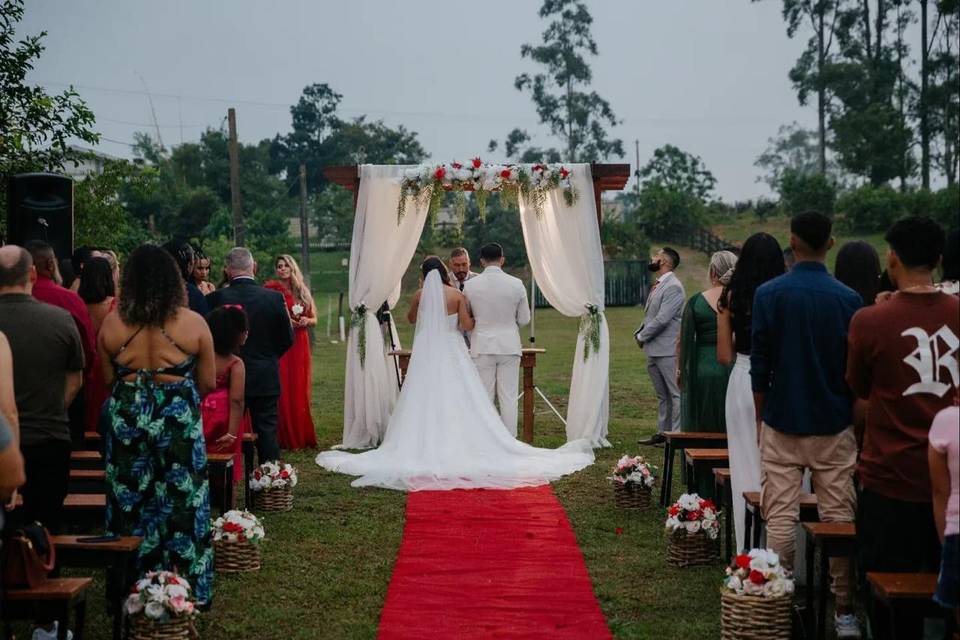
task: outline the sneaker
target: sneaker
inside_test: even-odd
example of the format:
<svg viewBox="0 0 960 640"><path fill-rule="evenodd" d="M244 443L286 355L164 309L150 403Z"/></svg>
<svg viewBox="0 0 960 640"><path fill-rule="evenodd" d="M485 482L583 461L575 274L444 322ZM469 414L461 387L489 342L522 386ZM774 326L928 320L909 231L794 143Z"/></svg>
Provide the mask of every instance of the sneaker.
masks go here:
<svg viewBox="0 0 960 640"><path fill-rule="evenodd" d="M50 630L38 626L33 629L32 640L58 640L58 630L59 622L55 620ZM67 640L73 640L73 632L67 629Z"/></svg>
<svg viewBox="0 0 960 640"><path fill-rule="evenodd" d="M861 632L858 620L854 614L841 614L835 616L835 624L836 636L838 640L859 640L861 637Z"/></svg>
<svg viewBox="0 0 960 640"><path fill-rule="evenodd" d="M655 446L662 445L666 440L665 436L659 432L644 440L640 440L639 443L640 445Z"/></svg>

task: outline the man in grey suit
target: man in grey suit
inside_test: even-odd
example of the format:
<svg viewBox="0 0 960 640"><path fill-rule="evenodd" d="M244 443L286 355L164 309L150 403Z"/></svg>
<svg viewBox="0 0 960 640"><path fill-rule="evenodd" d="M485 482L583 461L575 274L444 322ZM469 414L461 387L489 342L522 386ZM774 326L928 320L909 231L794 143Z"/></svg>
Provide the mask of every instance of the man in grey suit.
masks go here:
<svg viewBox="0 0 960 640"><path fill-rule="evenodd" d="M635 338L647 356L647 367L658 401L658 432L640 444L657 445L664 443L664 432L680 430L680 391L677 380L676 344L680 331L685 292L682 284L673 272L680 263L679 254L672 248L664 247L656 255L647 267L658 276L649 292L645 307L645 322L635 334Z"/></svg>

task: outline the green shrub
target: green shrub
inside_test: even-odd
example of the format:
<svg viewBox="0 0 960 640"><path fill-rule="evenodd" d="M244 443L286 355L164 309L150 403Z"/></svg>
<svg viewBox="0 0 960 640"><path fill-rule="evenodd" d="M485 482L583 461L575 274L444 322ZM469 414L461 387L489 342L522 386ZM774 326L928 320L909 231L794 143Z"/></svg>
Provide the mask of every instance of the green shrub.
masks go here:
<svg viewBox="0 0 960 640"><path fill-rule="evenodd" d="M778 185L781 207L786 215L791 216L810 210L814 210L829 216L833 216L837 195L836 186L825 176L821 174L810 174L788 169L783 172Z"/></svg>
<svg viewBox="0 0 960 640"><path fill-rule="evenodd" d="M837 213L841 216L839 227L847 232L881 232L886 230L898 219L908 214L909 210L906 204L908 197L898 192L888 185L874 186L868 184L844 193L838 200L836 206Z"/></svg>
<svg viewBox="0 0 960 640"><path fill-rule="evenodd" d="M928 216L936 221L947 231L953 231L960 228L960 187L956 185L933 192L926 190L919 190L907 195L907 209L911 214Z"/></svg>

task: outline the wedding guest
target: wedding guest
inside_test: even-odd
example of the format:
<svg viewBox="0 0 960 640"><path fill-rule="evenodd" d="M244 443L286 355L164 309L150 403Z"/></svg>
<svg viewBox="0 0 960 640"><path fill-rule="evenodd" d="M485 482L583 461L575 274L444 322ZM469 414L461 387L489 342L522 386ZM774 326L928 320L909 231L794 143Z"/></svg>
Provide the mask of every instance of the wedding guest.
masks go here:
<svg viewBox="0 0 960 640"><path fill-rule="evenodd" d="M13 361L13 386L19 431L20 450L24 460L26 482L21 490L24 500L23 507L14 512L20 522L39 521L55 532L59 527L68 484L71 448L71 436L67 408L82 387L84 361L82 342L74 320L67 311L53 305L42 303L31 295L37 276L30 253L17 245L0 246L0 330L8 339ZM3 413L9 419L9 408Z"/></svg>
<svg viewBox="0 0 960 640"><path fill-rule="evenodd" d="M756 434L755 408L750 382L751 319L754 295L760 285L783 274L785 269L780 245L773 236L762 232L750 236L744 244L729 282L724 288L718 301L717 360L723 366L733 366L729 377L724 405L733 496L742 496L743 491L760 491L760 455ZM733 500L736 550L744 550L749 542L745 540L744 507L743 500Z"/></svg>
<svg viewBox="0 0 960 640"><path fill-rule="evenodd" d="M795 532L799 521L800 499L805 468L811 470L813 487L818 499L818 516L822 522L853 522L856 506L853 479L857 454L856 440L852 427L852 397L844 381L847 338L851 317L863 305L859 294L831 277L825 266L826 254L833 245L831 219L813 210L792 218L790 245L798 261L790 272L759 287L754 295L751 340L750 371L756 411L756 433L761 449L761 506L767 522L767 544L788 568L794 567ZM830 558L830 569L836 601L835 626L837 638L860 638L859 624L852 608L851 565L848 558Z"/></svg>
<svg viewBox="0 0 960 640"><path fill-rule="evenodd" d="M256 433L259 458L262 462L278 460L281 454L277 439L278 401L281 390L278 361L293 343L292 323L283 296L259 285L254 278L257 266L249 249L236 246L225 257L225 269L230 279L229 285L208 295L210 306L214 308L228 304L241 305L247 314L250 332L248 339L239 351L246 368L245 403L251 415L253 428Z"/></svg>
<svg viewBox="0 0 960 640"><path fill-rule="evenodd" d="M79 288L80 283L82 279L82 274L86 261L93 257L93 247L87 246L82 246L75 248L70 258L72 266L74 278L70 285L70 290L76 292Z"/></svg>
<svg viewBox="0 0 960 640"><path fill-rule="evenodd" d="M103 256L89 259L85 265L85 276L77 293L86 304L92 323L94 335L98 337L105 317L116 307L116 290L114 270L109 260ZM99 423L103 405L109 396L109 391L105 385L99 360L99 356L95 351L93 365L90 369L90 373L84 385L85 425L85 432L100 432Z"/></svg>
<svg viewBox="0 0 960 640"><path fill-rule="evenodd" d="M855 395L867 401L865 434L858 472L860 483L857 525L861 572L909 572L936 571L939 559L939 544L931 506L932 499L927 451L929 428L936 414L952 404L958 383L956 369L946 360L948 345L956 345L960 334L960 299L936 290L931 279L946 242L941 227L928 218L910 217L900 220L885 234L888 244L887 271L898 290L886 301L860 311L852 320L846 378ZM920 637L921 622L917 617L899 616L893 637Z"/></svg>
<svg viewBox="0 0 960 640"><path fill-rule="evenodd" d="M131 253L124 272L117 311L110 313L103 322L98 346L104 380L113 389L106 406L105 456L107 484L106 527L108 534L141 536L152 543L141 545L136 560L138 574L150 570L172 570L188 578L201 605L210 602L213 559L210 535L208 474L199 399L214 388L215 365L211 334L204 318L186 308L184 283L178 266L166 250L147 244Z"/></svg>
<svg viewBox="0 0 960 640"><path fill-rule="evenodd" d="M726 432L725 401L730 368L717 361L717 312L719 299L724 287L729 284L737 261L736 255L729 251L719 251L712 255L708 271L711 288L695 294L688 300L683 313L678 357L680 374L679 381L681 389L681 431L707 431Z"/></svg>
<svg viewBox="0 0 960 640"><path fill-rule="evenodd" d="M207 453L234 452L233 483L239 482L243 477L243 463L241 455L242 434L251 430L249 417L246 413L244 401L245 369L243 362L237 354L248 338L247 317L240 305L226 305L215 309L206 317L212 335L216 366L216 385L214 390L204 398L201 409Z"/></svg>
<svg viewBox="0 0 960 640"><path fill-rule="evenodd" d="M791 271L796 262L796 258L793 251L790 247L786 247L788 248L783 249L783 257L785 265L785 271Z"/></svg>
<svg viewBox="0 0 960 640"><path fill-rule="evenodd" d="M193 247L195 259L192 275L193 282L204 296L212 292L217 288L208 280L211 267L211 260L203 251L200 247Z"/></svg>
<svg viewBox="0 0 960 640"><path fill-rule="evenodd" d="M834 273L836 279L855 291L860 295L864 305L873 305L879 292L881 269L879 257L875 248L867 242L858 240L845 243L839 250L837 254Z"/></svg>
<svg viewBox="0 0 960 640"><path fill-rule="evenodd" d="M312 366L308 328L317 324L314 302L297 263L290 255L284 254L277 257L274 262L276 279L265 283L265 288L277 291L283 295L294 337L293 344L279 359L280 384L281 388L278 405L277 440L282 449L316 448L316 435L311 413Z"/></svg>
<svg viewBox="0 0 960 640"><path fill-rule="evenodd" d="M941 265L941 280L937 288L945 293L955 295L960 295L960 233L954 231L948 235L943 253Z"/></svg>
<svg viewBox="0 0 960 640"><path fill-rule="evenodd" d="M101 248L97 250L96 249L94 257L103 258L109 262L114 281L114 288L118 293L120 285L120 267L119 258L116 252L110 249L105 248Z"/></svg>
<svg viewBox="0 0 960 640"><path fill-rule="evenodd" d="M648 264L648 269L658 276L650 290L646 301L644 322L634 337L647 356L647 370L658 400L658 432L640 444L659 445L665 441L664 432L678 431L680 427L680 392L677 382L676 342L680 332L685 292L682 284L673 272L681 263L679 254L673 248L663 247Z"/></svg>
<svg viewBox="0 0 960 640"><path fill-rule="evenodd" d="M186 241L173 240L166 243L162 246L175 260L186 287L187 297L186 305L193 311L203 316L209 313L210 307L204 295L194 282L193 274L195 261L193 247Z"/></svg>
<svg viewBox="0 0 960 640"><path fill-rule="evenodd" d="M0 531L3 531L3 504L9 503L25 480L23 461L19 445L18 413L16 407L13 380L13 361L9 343L5 335L0 331Z"/></svg>
<svg viewBox="0 0 960 640"><path fill-rule="evenodd" d="M77 279L77 277L73 270L72 260L68 257L58 258L58 269L61 279L61 286L70 290L73 290L73 284Z"/></svg>
<svg viewBox="0 0 960 640"><path fill-rule="evenodd" d="M451 250L448 266L450 272L453 276L451 285L457 288L462 292L467 281L479 275L471 270L471 263L468 251L462 247Z"/></svg>
<svg viewBox="0 0 960 640"><path fill-rule="evenodd" d="M930 430L928 455L933 502L933 513L942 548L938 584L934 600L943 607L954 611L955 620L960 626L960 575L957 570L960 563L960 428L960 407L955 405L939 411Z"/></svg>

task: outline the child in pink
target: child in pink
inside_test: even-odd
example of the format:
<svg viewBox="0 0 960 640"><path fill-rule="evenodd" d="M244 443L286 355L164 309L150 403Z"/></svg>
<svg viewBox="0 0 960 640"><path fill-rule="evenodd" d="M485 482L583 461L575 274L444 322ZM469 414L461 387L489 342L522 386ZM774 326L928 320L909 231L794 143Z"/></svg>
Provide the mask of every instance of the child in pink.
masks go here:
<svg viewBox="0 0 960 640"><path fill-rule="evenodd" d="M960 623L960 612L958 608L958 570L960 535L960 408L953 406L942 410L936 415L929 433L929 459L934 515L942 545L940 574L934 599L943 607L954 610Z"/></svg>

